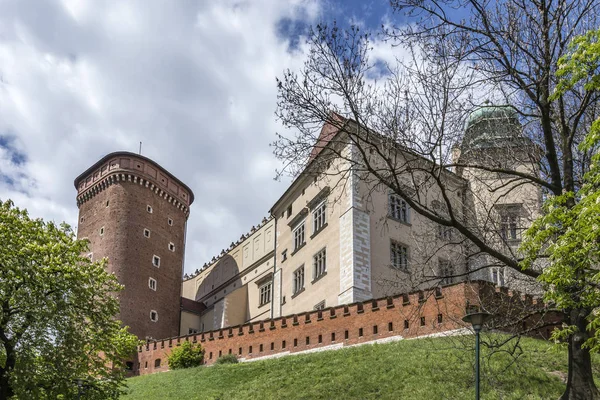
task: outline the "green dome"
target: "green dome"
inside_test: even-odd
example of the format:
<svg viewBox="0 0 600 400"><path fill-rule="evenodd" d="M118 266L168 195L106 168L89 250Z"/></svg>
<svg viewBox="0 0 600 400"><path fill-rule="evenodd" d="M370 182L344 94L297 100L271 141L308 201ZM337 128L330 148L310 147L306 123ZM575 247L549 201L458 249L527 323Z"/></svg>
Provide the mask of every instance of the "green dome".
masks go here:
<svg viewBox="0 0 600 400"><path fill-rule="evenodd" d="M521 126L518 120L518 116L514 108L507 106L484 106L477 109L471 113L465 125L465 131L461 147L465 150L480 148L502 147L521 144L524 138L521 133Z"/></svg>

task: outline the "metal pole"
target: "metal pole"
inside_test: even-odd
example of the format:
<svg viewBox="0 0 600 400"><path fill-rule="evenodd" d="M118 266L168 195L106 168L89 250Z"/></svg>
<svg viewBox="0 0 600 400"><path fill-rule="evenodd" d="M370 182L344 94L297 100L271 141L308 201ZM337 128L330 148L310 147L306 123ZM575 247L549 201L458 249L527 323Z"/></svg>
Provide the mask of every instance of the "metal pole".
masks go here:
<svg viewBox="0 0 600 400"><path fill-rule="evenodd" d="M475 330L476 336L476 346L475 350L476 356L476 360L475 371L476 375L475 382L476 400L480 400L480 354L479 356L480 348L480 341L479 330Z"/></svg>

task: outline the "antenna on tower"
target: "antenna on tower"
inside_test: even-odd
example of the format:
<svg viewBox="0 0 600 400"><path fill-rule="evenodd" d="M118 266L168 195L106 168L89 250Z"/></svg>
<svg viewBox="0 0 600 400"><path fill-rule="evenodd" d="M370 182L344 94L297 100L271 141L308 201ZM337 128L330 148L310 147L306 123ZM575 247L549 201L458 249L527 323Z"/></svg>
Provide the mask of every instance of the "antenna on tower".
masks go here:
<svg viewBox="0 0 600 400"><path fill-rule="evenodd" d="M143 154L142 153L142 141L140 141L139 148L139 155Z"/></svg>

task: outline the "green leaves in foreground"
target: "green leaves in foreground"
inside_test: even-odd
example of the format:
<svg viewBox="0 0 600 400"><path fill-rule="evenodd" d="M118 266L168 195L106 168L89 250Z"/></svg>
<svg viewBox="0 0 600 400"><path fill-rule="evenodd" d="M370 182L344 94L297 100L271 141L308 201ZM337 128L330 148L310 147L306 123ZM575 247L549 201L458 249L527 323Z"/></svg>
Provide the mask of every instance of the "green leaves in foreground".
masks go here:
<svg viewBox="0 0 600 400"><path fill-rule="evenodd" d="M76 398L79 391L85 399L103 399L118 398L124 377L124 360L133 354L137 339L126 331L114 317L119 311L119 301L112 295L122 289L113 275L105 271L105 260L93 262L85 256L88 250L88 241L77 240L71 228L65 224L58 225L38 219L31 219L26 210L17 209L11 201L0 202L0 312L0 398L39 399Z"/></svg>
<svg viewBox="0 0 600 400"><path fill-rule="evenodd" d="M600 155L598 151L600 144L600 118L591 123L591 129L579 147L580 151L590 155L590 167L576 193L568 192L548 199L544 206L544 215L538 219L526 233L522 248L526 255L522 266L529 269L540 254L548 257L543 273L539 278L546 286L545 300L552 302L560 309L579 309L596 310L600 305L600 208ZM559 97L567 90L577 85L581 86L587 96L596 96L600 88L600 29L577 38L573 41L570 54L560 60L558 75L563 78L556 90L555 97ZM600 313L590 312L587 329L592 334L586 345L595 350L600 349ZM556 331L555 338L565 338L575 330L575 326L565 326L562 331Z"/></svg>

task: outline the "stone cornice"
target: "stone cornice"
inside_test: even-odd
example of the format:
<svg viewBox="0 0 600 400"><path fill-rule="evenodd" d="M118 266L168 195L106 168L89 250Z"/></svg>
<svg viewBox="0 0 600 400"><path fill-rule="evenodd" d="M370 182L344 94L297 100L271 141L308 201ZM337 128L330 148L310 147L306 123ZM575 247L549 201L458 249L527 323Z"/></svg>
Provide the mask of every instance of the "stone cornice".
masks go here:
<svg viewBox="0 0 600 400"><path fill-rule="evenodd" d="M86 190L77 196L77 207L91 199L97 194L108 188L111 184L116 184L120 182L130 182L147 188L184 213L187 219L189 215L189 208L184 204L170 194L148 179L139 175L134 172L115 171L110 173L102 179L96 182Z"/></svg>

